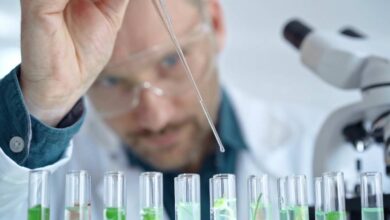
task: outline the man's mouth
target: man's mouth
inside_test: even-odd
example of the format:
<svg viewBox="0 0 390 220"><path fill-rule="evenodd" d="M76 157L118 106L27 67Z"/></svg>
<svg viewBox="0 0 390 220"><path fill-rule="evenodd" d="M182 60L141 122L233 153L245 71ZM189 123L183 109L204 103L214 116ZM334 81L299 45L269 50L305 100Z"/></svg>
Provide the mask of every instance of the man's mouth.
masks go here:
<svg viewBox="0 0 390 220"><path fill-rule="evenodd" d="M176 131L167 131L169 132L164 132L160 134L155 134L142 138L142 143L143 141L145 145L149 146L162 147L162 148L167 147L174 145L177 141L178 137L178 132Z"/></svg>
<svg viewBox="0 0 390 220"><path fill-rule="evenodd" d="M184 138L183 135L188 132L189 125L191 125L190 120L179 123L172 124L156 132L157 131L146 130L140 131L132 135L137 141L140 146L144 146L150 149L157 149L155 150L161 149L165 149L167 150L172 149Z"/></svg>

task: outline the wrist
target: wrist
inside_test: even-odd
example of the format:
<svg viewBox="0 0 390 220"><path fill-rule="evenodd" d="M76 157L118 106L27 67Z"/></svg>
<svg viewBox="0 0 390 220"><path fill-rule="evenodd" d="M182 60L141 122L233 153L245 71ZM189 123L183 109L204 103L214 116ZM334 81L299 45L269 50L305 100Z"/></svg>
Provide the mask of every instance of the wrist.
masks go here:
<svg viewBox="0 0 390 220"><path fill-rule="evenodd" d="M54 105L52 106L48 104L42 104L45 102L37 101L33 100L25 96L24 100L27 108L30 114L36 118L49 126L54 127L56 127L61 120L69 113L75 104L76 102L68 104L60 105Z"/></svg>
<svg viewBox="0 0 390 220"><path fill-rule="evenodd" d="M20 78L20 83L24 101L29 113L39 120L48 125L54 127L56 127L61 120L70 112L74 105L75 105L82 95L78 95L74 92L63 92L57 88L46 88L43 86L34 86L32 83L24 82L22 78Z"/></svg>

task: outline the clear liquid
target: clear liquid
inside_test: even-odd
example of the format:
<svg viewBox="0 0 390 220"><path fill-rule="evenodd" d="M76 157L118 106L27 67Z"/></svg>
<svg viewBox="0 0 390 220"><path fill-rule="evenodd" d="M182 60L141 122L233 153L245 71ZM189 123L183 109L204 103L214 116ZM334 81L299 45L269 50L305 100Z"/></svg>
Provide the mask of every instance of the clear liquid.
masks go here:
<svg viewBox="0 0 390 220"><path fill-rule="evenodd" d="M325 220L347 220L347 219L346 215L347 216L345 212L339 212L337 211L333 212L329 212L325 213Z"/></svg>
<svg viewBox="0 0 390 220"><path fill-rule="evenodd" d="M160 208L143 208L141 212L141 220L162 220L163 218L163 210Z"/></svg>
<svg viewBox="0 0 390 220"><path fill-rule="evenodd" d="M200 220L200 204L198 203L181 203L176 206L176 220Z"/></svg>
<svg viewBox="0 0 390 220"><path fill-rule="evenodd" d="M308 207L306 206L298 206L290 208L289 207L288 212L289 220L309 220L309 216Z"/></svg>
<svg viewBox="0 0 390 220"><path fill-rule="evenodd" d="M220 198L222 199L219 199L214 202L213 207L211 211L211 219L214 220L236 220L237 218L237 211L236 200L232 200L224 199Z"/></svg>
<svg viewBox="0 0 390 220"><path fill-rule="evenodd" d="M178 54L183 65L188 78L192 84L195 92L204 114L206 118L217 142L221 152L225 152L225 149L223 145L219 135L216 129L210 114L205 104L202 96L188 64L185 57L183 52L180 46L180 44L174 32L173 25L171 21L172 20L169 14L167 9L165 0L155 0L155 2L158 2L157 8L165 25L167 29Z"/></svg>
<svg viewBox="0 0 390 220"><path fill-rule="evenodd" d="M363 208L362 211L362 220L384 220L384 212L383 208Z"/></svg>
<svg viewBox="0 0 390 220"><path fill-rule="evenodd" d="M271 217L271 210L269 206L266 206L262 204L257 204L255 203L251 205L250 212L250 220L272 220Z"/></svg>
<svg viewBox="0 0 390 220"><path fill-rule="evenodd" d="M321 211L316 211L315 214L315 220L325 220L325 213Z"/></svg>
<svg viewBox="0 0 390 220"><path fill-rule="evenodd" d="M123 208L106 208L104 211L104 219L107 220L126 220L126 216L125 211Z"/></svg>
<svg viewBox="0 0 390 220"><path fill-rule="evenodd" d="M283 209L279 211L279 216L280 220L289 220L289 217L288 210Z"/></svg>
<svg viewBox="0 0 390 220"><path fill-rule="evenodd" d="M91 220L91 208L90 206L86 206L82 207L77 206L75 207L69 207L65 209L65 220Z"/></svg>
<svg viewBox="0 0 390 220"><path fill-rule="evenodd" d="M42 207L41 205L38 205L33 207L29 209L28 210L28 220L49 220L50 218L50 212L49 208Z"/></svg>

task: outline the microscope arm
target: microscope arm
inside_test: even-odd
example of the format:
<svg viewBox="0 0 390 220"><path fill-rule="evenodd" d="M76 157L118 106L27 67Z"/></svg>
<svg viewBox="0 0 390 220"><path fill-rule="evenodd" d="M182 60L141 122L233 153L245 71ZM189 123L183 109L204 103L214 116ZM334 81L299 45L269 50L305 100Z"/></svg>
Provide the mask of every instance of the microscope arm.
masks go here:
<svg viewBox="0 0 390 220"><path fill-rule="evenodd" d="M328 158L341 147L345 147L345 144L350 144L346 138L343 131L347 125L355 124L359 122L370 122L374 123L376 121L376 127L385 133L378 134L384 138L387 134L388 144L390 141L390 114L382 120L376 120L390 110L390 88L383 89L383 88L376 91L372 91L364 96L362 101L343 107L335 111L327 117L317 136L315 146L314 159L316 166L315 166L314 174L319 176L320 175L327 170L326 163ZM371 128L367 127L367 133L371 133ZM383 129L386 125L387 127L383 131ZM387 123L384 122L386 118ZM367 137L360 137L363 139Z"/></svg>

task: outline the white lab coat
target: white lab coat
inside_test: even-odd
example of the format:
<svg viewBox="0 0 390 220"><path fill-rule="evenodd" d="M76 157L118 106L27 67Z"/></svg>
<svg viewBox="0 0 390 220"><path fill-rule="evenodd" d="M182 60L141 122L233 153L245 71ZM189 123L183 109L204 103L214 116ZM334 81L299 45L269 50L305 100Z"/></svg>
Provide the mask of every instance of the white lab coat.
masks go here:
<svg viewBox="0 0 390 220"><path fill-rule="evenodd" d="M312 191L311 183L315 164L313 160L315 135L323 121L325 115L319 111L297 106L262 103L229 87L227 91L230 96L249 150L241 153L238 160L237 179L238 205L238 220L247 219L247 193L246 186L247 177L252 174L269 174L272 181L272 198L276 199L275 178L291 174L307 174L310 195ZM139 219L139 189L138 177L142 170L128 166L128 162L118 139L90 110L85 123L79 134L75 136L73 143L74 147L70 146L59 162L44 168L53 171L52 180L51 206L52 220L63 220L65 173L70 170L78 170L83 169L88 171L92 178L92 200L93 220L102 220L103 200L103 175L105 171L116 170L122 170L127 174L128 220ZM19 166L9 159L0 149L0 219L15 220L26 219L28 169ZM65 164L69 159L69 163Z"/></svg>

